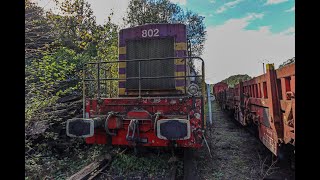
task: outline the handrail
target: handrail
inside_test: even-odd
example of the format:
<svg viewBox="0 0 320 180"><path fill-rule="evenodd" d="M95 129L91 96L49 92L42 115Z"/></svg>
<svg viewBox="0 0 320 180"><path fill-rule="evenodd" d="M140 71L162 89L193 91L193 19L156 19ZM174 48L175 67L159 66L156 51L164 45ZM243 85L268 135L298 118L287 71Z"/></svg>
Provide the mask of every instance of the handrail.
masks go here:
<svg viewBox="0 0 320 180"><path fill-rule="evenodd" d="M107 63L114 63L125 62L129 62L146 61L150 61L163 60L180 59L188 59L186 58L193 59L198 59L202 61L202 62L204 66L204 61L201 57L195 56L184 56L182 57L173 57L159 58L155 58L143 59L139 59L123 60L110 61L98 62L90 62L83 64L85 65L90 64Z"/></svg>
<svg viewBox="0 0 320 180"><path fill-rule="evenodd" d="M100 62L102 61L94 62L89 62L84 64L83 67L84 73L86 72L88 65L97 65L97 78L90 79L86 79L84 74L83 84L85 87L85 82L92 81L97 81L97 92L98 97L99 99L101 95L100 92L100 81L111 81L118 80L116 81L127 80L133 80L138 79L139 83L139 99L141 96L141 80L146 79L159 79L180 78L184 78L185 82L188 77L202 77L202 85L204 81L204 61L201 57L193 56L184 56L182 57L173 57L159 58L141 59L121 60L112 61L108 61ZM186 61L189 60L196 60L201 61L202 71L201 75L187 75L186 70L187 70L185 67L185 71L184 76L161 76L153 77L155 76L149 77L141 77L141 62L159 61L174 60L176 59L182 59L185 61L184 65L186 66ZM137 77L116 78L100 78L100 69L103 63L104 64L120 63L123 62L137 62L139 63L139 67L138 72L139 76ZM185 90L186 92L186 88L185 86Z"/></svg>

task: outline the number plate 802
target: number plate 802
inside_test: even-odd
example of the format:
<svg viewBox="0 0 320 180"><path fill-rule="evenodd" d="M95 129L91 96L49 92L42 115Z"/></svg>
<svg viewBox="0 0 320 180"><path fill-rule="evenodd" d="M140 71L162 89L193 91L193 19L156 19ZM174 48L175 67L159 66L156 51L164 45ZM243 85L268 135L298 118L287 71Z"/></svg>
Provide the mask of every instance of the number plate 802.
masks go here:
<svg viewBox="0 0 320 180"><path fill-rule="evenodd" d="M159 29L150 29L146 30L142 30L142 37L158 37L159 35Z"/></svg>

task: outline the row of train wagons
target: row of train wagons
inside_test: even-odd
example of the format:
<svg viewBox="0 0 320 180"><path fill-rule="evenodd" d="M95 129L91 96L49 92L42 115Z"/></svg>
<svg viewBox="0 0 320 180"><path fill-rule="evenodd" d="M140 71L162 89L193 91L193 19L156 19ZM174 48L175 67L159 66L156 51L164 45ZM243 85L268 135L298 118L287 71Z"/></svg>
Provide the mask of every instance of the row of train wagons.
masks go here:
<svg viewBox="0 0 320 180"><path fill-rule="evenodd" d="M290 64L279 69L275 69L273 64L266 64L266 73L252 79L237 84L232 88L228 87L228 85L224 83L217 83L213 89L217 100L223 109L233 112L234 117L241 125L246 126L256 131L260 139L267 148L276 156L281 155L288 150L294 153L295 139L295 64Z"/></svg>

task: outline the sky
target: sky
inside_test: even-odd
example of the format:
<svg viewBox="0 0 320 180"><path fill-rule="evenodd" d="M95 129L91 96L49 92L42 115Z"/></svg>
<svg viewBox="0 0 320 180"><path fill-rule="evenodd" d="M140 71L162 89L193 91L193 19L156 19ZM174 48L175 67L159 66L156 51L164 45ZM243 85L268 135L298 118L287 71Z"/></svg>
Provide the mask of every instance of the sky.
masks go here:
<svg viewBox="0 0 320 180"><path fill-rule="evenodd" d="M261 75L263 72L263 63L274 63L276 68L283 62L295 56L295 0L170 0L171 2L176 3L185 10L190 10L197 13L205 18L204 22L206 27L207 35L202 56L205 62L205 74L207 83L216 83L232 75L239 74L247 74L252 77ZM123 27L124 24L122 20L130 0L87 0L91 5L98 24L102 24L106 21L109 14L113 11L112 23L113 22ZM53 9L55 12L53 0L35 0L41 8L42 6L46 10Z"/></svg>

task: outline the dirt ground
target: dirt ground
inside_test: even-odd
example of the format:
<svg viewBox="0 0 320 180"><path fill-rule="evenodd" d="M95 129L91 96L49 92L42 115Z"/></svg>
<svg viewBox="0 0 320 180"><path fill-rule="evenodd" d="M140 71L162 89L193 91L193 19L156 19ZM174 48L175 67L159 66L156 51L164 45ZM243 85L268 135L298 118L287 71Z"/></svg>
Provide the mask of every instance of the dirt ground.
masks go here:
<svg viewBox="0 0 320 180"><path fill-rule="evenodd" d="M213 125L207 129L207 140L212 154L212 158L210 158L208 148L205 146L196 153L195 161L197 169L197 173L201 179L230 179L234 180L259 179L276 179L291 180L295 179L294 172L289 169L288 165L285 165L277 163L272 164L271 158L272 156L270 152L263 145L258 139L254 137L245 129L238 124L224 112L220 108L216 101L213 101L212 107L213 119Z"/></svg>

